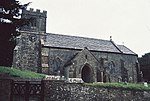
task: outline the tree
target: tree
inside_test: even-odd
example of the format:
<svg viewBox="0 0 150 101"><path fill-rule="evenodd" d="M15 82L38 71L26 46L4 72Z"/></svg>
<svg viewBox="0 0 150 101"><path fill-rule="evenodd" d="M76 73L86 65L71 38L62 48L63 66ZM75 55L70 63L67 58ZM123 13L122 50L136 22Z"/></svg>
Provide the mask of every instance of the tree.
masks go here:
<svg viewBox="0 0 150 101"><path fill-rule="evenodd" d="M12 66L13 56L13 51L16 45L16 38L19 34L18 31L20 28L22 26L26 24L27 24L27 19L23 19L19 16L21 16L21 11L26 8L29 4L30 3L22 5L21 5L19 1L13 0L0 0L0 66L8 66L8 67Z"/></svg>

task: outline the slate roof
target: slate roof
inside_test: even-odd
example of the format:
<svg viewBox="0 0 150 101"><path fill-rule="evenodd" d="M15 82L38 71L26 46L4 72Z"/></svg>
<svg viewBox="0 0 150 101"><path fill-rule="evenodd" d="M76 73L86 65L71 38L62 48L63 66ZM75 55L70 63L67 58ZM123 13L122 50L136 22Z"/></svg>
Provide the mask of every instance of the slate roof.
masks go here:
<svg viewBox="0 0 150 101"><path fill-rule="evenodd" d="M73 36L63 35L57 34L47 33L46 38L46 42L45 40L44 46L53 47L65 48L78 49L84 49L82 48L86 47L90 50L99 51L108 52L121 53L128 54L132 54L136 55L136 54L126 47L124 47L121 45L115 45L112 41L99 39L89 38L83 37Z"/></svg>
<svg viewBox="0 0 150 101"><path fill-rule="evenodd" d="M137 54L135 53L131 50L125 46L123 45L117 45L118 47L123 53L128 54Z"/></svg>

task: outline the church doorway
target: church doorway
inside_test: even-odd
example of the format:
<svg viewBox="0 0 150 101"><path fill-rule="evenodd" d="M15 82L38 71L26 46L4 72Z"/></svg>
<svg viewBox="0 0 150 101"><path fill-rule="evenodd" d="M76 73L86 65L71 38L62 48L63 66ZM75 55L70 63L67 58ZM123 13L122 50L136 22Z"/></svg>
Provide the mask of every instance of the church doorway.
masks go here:
<svg viewBox="0 0 150 101"><path fill-rule="evenodd" d="M82 80L87 83L93 82L92 79L92 72L91 68L87 65L86 65L82 68L81 77L82 75Z"/></svg>

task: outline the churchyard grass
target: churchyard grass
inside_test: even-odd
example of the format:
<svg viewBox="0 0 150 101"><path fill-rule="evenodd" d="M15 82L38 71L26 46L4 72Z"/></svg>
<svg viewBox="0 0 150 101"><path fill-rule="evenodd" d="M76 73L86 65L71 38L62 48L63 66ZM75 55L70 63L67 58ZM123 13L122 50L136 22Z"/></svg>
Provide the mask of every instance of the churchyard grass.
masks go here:
<svg viewBox="0 0 150 101"><path fill-rule="evenodd" d="M112 88L128 89L135 90L150 90L150 84L148 84L148 87L144 86L144 83L127 83L122 82L118 83L84 83L84 85L96 87ZM29 71L25 70L26 71L19 70L15 68L5 67L0 67L0 74L4 74L9 75L13 77L28 78L42 78L46 76L45 74L42 74Z"/></svg>
<svg viewBox="0 0 150 101"><path fill-rule="evenodd" d="M85 85L96 87L100 87L111 88L118 88L125 89L138 90L150 90L150 84L148 84L148 87L144 86L144 83L126 83L123 82L119 83L86 83Z"/></svg>
<svg viewBox="0 0 150 101"><path fill-rule="evenodd" d="M7 76L7 74L13 77L17 77L26 78L41 78L45 77L45 74L42 74L29 71L25 70L24 71L10 67L0 67L0 74L6 74Z"/></svg>

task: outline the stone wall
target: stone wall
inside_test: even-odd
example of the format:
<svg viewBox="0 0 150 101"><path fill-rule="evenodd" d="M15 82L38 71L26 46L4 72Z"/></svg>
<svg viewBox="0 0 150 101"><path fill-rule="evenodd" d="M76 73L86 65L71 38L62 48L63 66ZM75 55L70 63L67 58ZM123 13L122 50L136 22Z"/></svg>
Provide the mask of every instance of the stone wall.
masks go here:
<svg viewBox="0 0 150 101"><path fill-rule="evenodd" d="M86 86L83 84L69 84L62 81L44 81L45 87L45 91L44 93L45 97L45 101L79 101L149 101L150 97L150 91L143 91L135 90L123 89L105 88L102 87L102 88L87 86Z"/></svg>
<svg viewBox="0 0 150 101"><path fill-rule="evenodd" d="M137 90L124 89L114 88L95 87L88 86L80 83L66 83L63 81L45 80L44 79L42 89L44 89L44 93L42 93L42 97L44 94L44 101L149 101L150 97L150 90L145 91ZM12 80L8 79L0 79L0 101L13 101L11 98L15 99L15 101L24 101L25 99L21 97L24 95L16 96L12 96L11 93ZM39 96L33 96L35 97L30 97L29 101L37 101L37 100ZM21 98L23 99L20 99Z"/></svg>
<svg viewBox="0 0 150 101"><path fill-rule="evenodd" d="M100 66L101 71L103 67L103 69L105 69L104 73L105 81L116 82L120 81L118 80L120 79L124 81L127 80L125 81L133 82L137 82L137 73L136 68L137 56L133 55L129 55L113 53L102 52L90 51L99 62L102 62L99 67L99 64L96 64L95 61L95 59L93 59L90 57L88 57L88 54L85 52L82 54L85 55L85 56L79 57L81 59L76 58L75 60L74 58L77 54L82 52L82 50L64 49L51 48L45 47L44 50L46 50L46 54L48 54L49 64L48 62L49 69L48 74L56 74L58 70L59 72L63 66L66 64L70 65L70 68L80 68L83 66L83 62L86 62L86 60L90 60L91 61L87 61L91 66L98 69ZM72 62L73 58L74 60L74 65L68 63ZM87 59L85 59L85 57L87 55ZM79 61L80 59L80 62L76 62ZM94 65L91 63L94 63ZM56 73L54 73L55 71ZM81 60L82 59L84 60Z"/></svg>
<svg viewBox="0 0 150 101"><path fill-rule="evenodd" d="M133 55L120 54L112 53L108 53L96 52L92 52L97 59L98 57L99 61L101 58L105 59L104 62L104 66L106 69L106 71L111 80L111 82L117 82L120 76L122 79L124 75L127 75L128 79L127 81L132 82L137 82L137 78L136 63L138 61L137 56ZM122 61L123 63L120 62Z"/></svg>
<svg viewBox="0 0 150 101"><path fill-rule="evenodd" d="M45 53L48 54L48 60L49 58L48 63L49 61L48 66L49 64L49 69L48 74L56 74L59 70L64 69L62 67L74 57L79 51L75 50L61 49L47 48L46 46L46 48L42 48L44 52L44 49L48 52Z"/></svg>
<svg viewBox="0 0 150 101"><path fill-rule="evenodd" d="M38 33L33 33L29 32L31 33L22 32L20 36L19 35L17 45L14 51L14 53L13 66L22 70L30 70L36 72L38 72L40 65L41 61L40 57L41 55L40 51L41 53L40 49L41 51L40 37Z"/></svg>

